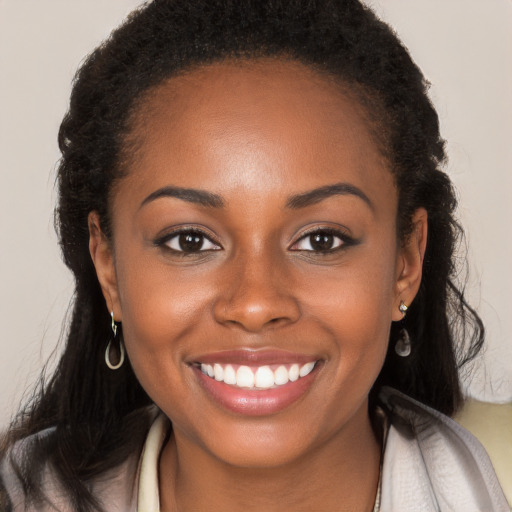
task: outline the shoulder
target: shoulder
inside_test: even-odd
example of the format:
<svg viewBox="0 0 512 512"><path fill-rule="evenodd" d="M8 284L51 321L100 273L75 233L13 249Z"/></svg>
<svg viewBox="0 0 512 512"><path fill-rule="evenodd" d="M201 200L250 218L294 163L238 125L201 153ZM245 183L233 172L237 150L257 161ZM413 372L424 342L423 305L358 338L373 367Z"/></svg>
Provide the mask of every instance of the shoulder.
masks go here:
<svg viewBox="0 0 512 512"><path fill-rule="evenodd" d="M34 453L49 452L55 448L55 439L58 435L55 428L50 428L19 440L6 452L0 462L0 510L11 512L44 512L48 511L73 512L77 511L77 499L71 496L69 487L65 489L62 483L66 477L66 473L61 466L66 463L66 459L61 457L58 465L51 462L52 456L42 458L33 456ZM110 469L99 472L93 467L88 470L90 477L80 480L81 489L102 507L110 512L135 512L136 508L139 473L142 448L142 443L139 448L135 449ZM74 496L79 496L80 488ZM29 494L34 499L26 499ZM150 413L154 420L154 412ZM78 503L84 501L78 498Z"/></svg>
<svg viewBox="0 0 512 512"><path fill-rule="evenodd" d="M399 509L414 511L463 510L467 512L477 511L504 512L510 510L487 453L476 438L450 418L422 404L391 388L383 388L379 397L389 419L389 426L385 443L382 474L382 512Z"/></svg>

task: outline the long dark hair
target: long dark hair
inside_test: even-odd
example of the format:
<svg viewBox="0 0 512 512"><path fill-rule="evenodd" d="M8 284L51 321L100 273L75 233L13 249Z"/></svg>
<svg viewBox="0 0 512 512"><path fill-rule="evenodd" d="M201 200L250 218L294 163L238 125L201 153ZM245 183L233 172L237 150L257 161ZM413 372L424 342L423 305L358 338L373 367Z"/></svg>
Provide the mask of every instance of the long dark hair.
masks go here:
<svg viewBox="0 0 512 512"><path fill-rule="evenodd" d="M151 403L127 362L121 370L112 373L104 364L104 350L110 335L110 319L88 250L88 214L93 210L99 211L103 232L111 236L109 197L114 183L123 177L124 163L134 148L129 136L134 116L143 97L162 81L188 69L221 60L272 57L296 60L334 78L355 92L371 119L376 139L393 172L399 193L397 228L402 242L410 234L412 213L419 207L427 209L429 234L421 286L404 322L415 345L409 358L399 358L392 349L397 332L392 325L390 350L370 397L374 400L381 386L390 385L447 414L452 414L462 400L457 370L475 356L483 342L483 328L478 315L466 304L463 293L456 283L455 252L461 231L453 216L456 202L451 182L441 169L445 161L444 142L440 136L437 115L427 96L427 82L391 29L357 0L153 0L134 12L108 39L88 57L75 78L70 105L59 132L59 143L62 155L58 170L59 200L55 218L64 260L75 276L76 287L66 345L55 372L48 382L43 382L3 439L3 456L16 441L52 426L47 435L19 459L15 467L28 499L43 500L40 484L43 465L50 463L78 512L101 508L87 488L87 481L122 462L141 445L148 425L144 407Z"/></svg>

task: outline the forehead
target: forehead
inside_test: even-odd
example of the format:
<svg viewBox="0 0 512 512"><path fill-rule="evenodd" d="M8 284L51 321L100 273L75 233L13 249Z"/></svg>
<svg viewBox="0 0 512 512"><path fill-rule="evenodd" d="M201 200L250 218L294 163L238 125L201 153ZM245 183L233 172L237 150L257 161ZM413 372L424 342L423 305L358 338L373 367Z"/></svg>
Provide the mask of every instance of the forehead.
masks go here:
<svg viewBox="0 0 512 512"><path fill-rule="evenodd" d="M230 61L208 65L169 79L152 90L140 103L133 119L131 136L137 147L128 169L128 182L136 180L138 189L150 193L152 189L170 185L208 189L220 193L251 190L252 195L267 196L270 183L273 191L291 194L335 182L349 181L358 186L364 186L370 195L381 191L383 186L394 192L393 178L373 136L368 114L351 88L298 62L273 59L260 59L249 61Z"/></svg>

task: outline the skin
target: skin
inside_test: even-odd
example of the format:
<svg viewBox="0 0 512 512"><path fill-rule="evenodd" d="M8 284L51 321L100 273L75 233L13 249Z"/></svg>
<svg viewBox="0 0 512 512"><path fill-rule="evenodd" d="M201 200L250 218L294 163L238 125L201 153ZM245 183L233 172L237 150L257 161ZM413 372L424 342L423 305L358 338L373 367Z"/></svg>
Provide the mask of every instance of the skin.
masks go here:
<svg viewBox="0 0 512 512"><path fill-rule="evenodd" d="M145 99L131 133L139 148L113 195L112 213L113 241L102 234L97 213L90 213L91 253L109 310L122 322L125 345L131 363L143 387L173 423L173 434L162 452L159 471L162 510L332 511L372 509L377 487L381 446L371 427L368 411L368 393L384 362L391 322L401 320L400 301L410 304L418 290L426 238L426 211L416 211L412 236L403 244L396 236L397 192L392 174L371 135L364 111L349 91L304 66L294 62L264 59L258 61L217 63L168 80ZM201 387L189 363L204 354L233 349L280 349L309 355L320 362L313 384L299 400L276 414L253 417L233 413L217 405ZM159 245L154 241L181 225L200 227L212 241L205 251L183 255L170 248L178 239ZM156 191L168 186L199 189L221 196L224 207L210 207L169 196L143 201ZM299 209L286 206L291 196L338 183L349 184L364 193L369 202L352 193L334 194ZM329 228L355 239L354 245L335 237L336 250L325 252L311 251L306 231Z"/></svg>

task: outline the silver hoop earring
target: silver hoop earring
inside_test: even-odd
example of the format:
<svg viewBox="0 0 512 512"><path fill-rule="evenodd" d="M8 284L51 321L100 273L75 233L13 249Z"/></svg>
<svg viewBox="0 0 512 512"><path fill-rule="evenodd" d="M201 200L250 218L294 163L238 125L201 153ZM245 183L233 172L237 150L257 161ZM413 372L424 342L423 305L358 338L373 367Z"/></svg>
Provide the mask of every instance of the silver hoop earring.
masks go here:
<svg viewBox="0 0 512 512"><path fill-rule="evenodd" d="M117 336L117 324L115 323L113 311L111 311L112 324L111 325L113 336L109 341L106 348L105 353L105 362L108 368L112 370L117 370L123 365L125 357L125 352L124 345L121 339L119 339L119 361L114 365L110 360L110 353L112 342Z"/></svg>
<svg viewBox="0 0 512 512"><path fill-rule="evenodd" d="M110 312L111 318L111 327L114 337L115 338L117 334L117 326L115 322L113 310Z"/></svg>
<svg viewBox="0 0 512 512"><path fill-rule="evenodd" d="M406 357L410 355L412 347L411 344L410 336L406 328L402 328L399 334L398 340L395 345L395 351L398 356L402 357Z"/></svg>

